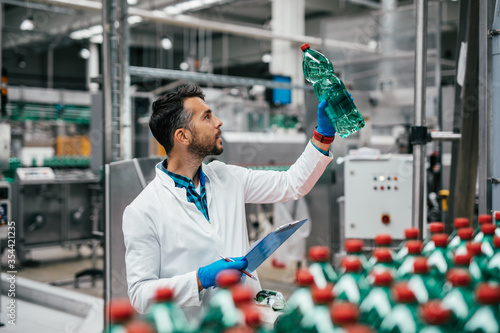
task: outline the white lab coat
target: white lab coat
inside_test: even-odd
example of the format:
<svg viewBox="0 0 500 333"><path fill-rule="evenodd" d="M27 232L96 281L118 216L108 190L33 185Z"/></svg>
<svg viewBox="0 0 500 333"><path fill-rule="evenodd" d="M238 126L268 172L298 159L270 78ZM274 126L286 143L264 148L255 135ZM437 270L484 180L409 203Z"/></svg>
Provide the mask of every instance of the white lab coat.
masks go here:
<svg viewBox="0 0 500 333"><path fill-rule="evenodd" d="M295 200L307 194L318 180L333 156L326 156L321 153L309 142L301 156L287 172L265 171L256 171L215 161L202 166L206 179L207 200L210 223L194 204L187 201L185 189L176 188L172 179L157 165L155 178L124 211L123 220L123 229L126 252L125 256L129 297L134 308L141 313L145 312L157 288L164 286L173 287L176 300L184 309L187 315L194 318L199 315L201 305L207 302L214 290L210 288L199 293L196 274L198 268L220 259L219 254L229 257L244 255L249 247L245 210L245 203L271 203ZM256 292L260 290L260 283L247 278L245 283L252 287Z"/></svg>

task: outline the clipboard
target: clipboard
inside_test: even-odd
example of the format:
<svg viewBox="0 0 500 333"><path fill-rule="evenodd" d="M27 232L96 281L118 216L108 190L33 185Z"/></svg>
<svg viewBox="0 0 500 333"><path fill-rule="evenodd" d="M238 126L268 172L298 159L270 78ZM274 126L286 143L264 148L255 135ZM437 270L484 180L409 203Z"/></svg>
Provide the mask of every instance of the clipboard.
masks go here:
<svg viewBox="0 0 500 333"><path fill-rule="evenodd" d="M305 219L280 226L276 230L261 238L254 243L252 245L244 258L248 261L248 265L246 269L249 272L253 272L295 232L309 219Z"/></svg>

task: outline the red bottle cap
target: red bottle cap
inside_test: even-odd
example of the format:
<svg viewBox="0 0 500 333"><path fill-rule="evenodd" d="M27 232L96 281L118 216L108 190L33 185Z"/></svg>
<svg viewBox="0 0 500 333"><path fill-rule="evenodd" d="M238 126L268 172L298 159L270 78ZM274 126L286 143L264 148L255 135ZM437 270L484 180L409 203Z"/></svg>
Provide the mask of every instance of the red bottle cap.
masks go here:
<svg viewBox="0 0 500 333"><path fill-rule="evenodd" d="M493 241L493 245L494 243L495 248L500 248L500 237L498 236L494 236Z"/></svg>
<svg viewBox="0 0 500 333"><path fill-rule="evenodd" d="M415 258L413 265L414 271L414 273L419 274L427 274L429 271L429 266L427 260L427 258L423 257L418 257L420 258Z"/></svg>
<svg viewBox="0 0 500 333"><path fill-rule="evenodd" d="M300 47L302 51L306 51L305 50L310 48L309 44L307 43L303 43L305 44L301 45L301 47Z"/></svg>
<svg viewBox="0 0 500 333"><path fill-rule="evenodd" d="M500 302L500 287L498 286L487 283L481 283L476 289L476 297L477 303L485 305L498 305Z"/></svg>
<svg viewBox="0 0 500 333"><path fill-rule="evenodd" d="M312 246L311 248L310 246L308 253L309 259L313 262L324 262L329 261L330 257L330 251L328 247L324 246Z"/></svg>
<svg viewBox="0 0 500 333"><path fill-rule="evenodd" d="M360 239L350 239L345 241L345 248L347 253L358 253L362 252L362 249L364 245L364 241Z"/></svg>
<svg viewBox="0 0 500 333"><path fill-rule="evenodd" d="M126 326L126 333L155 333L152 327L147 323L143 321L133 321Z"/></svg>
<svg viewBox="0 0 500 333"><path fill-rule="evenodd" d="M393 262L393 258L390 250L385 248L377 248L373 250L373 255L378 263L389 263Z"/></svg>
<svg viewBox="0 0 500 333"><path fill-rule="evenodd" d="M110 323L117 323L127 321L131 319L135 315L135 311L130 303L129 299L123 298L125 299L113 299L109 301L106 307L108 313L110 318Z"/></svg>
<svg viewBox="0 0 500 333"><path fill-rule="evenodd" d="M458 217L454 219L454 227L457 229L468 227L469 227L469 219L467 218L462 217Z"/></svg>
<svg viewBox="0 0 500 333"><path fill-rule="evenodd" d="M486 235L492 235L494 234L496 229L496 225L492 223L490 224L483 224L481 227L481 232Z"/></svg>
<svg viewBox="0 0 500 333"><path fill-rule="evenodd" d="M482 214L478 216L478 223L481 224L488 224L493 223L492 218L492 216L488 214Z"/></svg>
<svg viewBox="0 0 500 333"><path fill-rule="evenodd" d="M245 306L244 308L243 306L243 311L246 324L251 327L257 327L261 325L262 321L262 316L260 312L257 307L253 306Z"/></svg>
<svg viewBox="0 0 500 333"><path fill-rule="evenodd" d="M341 266L344 267L345 272L354 273L359 272L362 268L362 264L359 258L352 256L345 256L341 261Z"/></svg>
<svg viewBox="0 0 500 333"><path fill-rule="evenodd" d="M495 211L494 216L494 217L496 221L500 221L500 211Z"/></svg>
<svg viewBox="0 0 500 333"><path fill-rule="evenodd" d="M436 247L447 247L448 243L448 239L449 237L448 235L444 233L439 233L441 234L436 234L432 236L432 240L434 243Z"/></svg>
<svg viewBox="0 0 500 333"><path fill-rule="evenodd" d="M346 325L353 324L357 322L359 315L359 310L357 306L351 303L345 302L336 303L331 306L330 312L331 318L334 324L341 326Z"/></svg>
<svg viewBox="0 0 500 333"><path fill-rule="evenodd" d="M475 230L469 227L464 227L466 228L460 228L457 233L460 239L463 240L469 240L473 238L474 231Z"/></svg>
<svg viewBox="0 0 500 333"><path fill-rule="evenodd" d="M465 254L461 254L455 255L454 261L455 265L460 266L466 266L470 265L471 257L472 256L468 253L463 253Z"/></svg>
<svg viewBox="0 0 500 333"><path fill-rule="evenodd" d="M254 295L253 290L248 287L241 285L235 285L231 290L233 301L236 306L241 306L245 304L250 303L253 301Z"/></svg>
<svg viewBox="0 0 500 333"><path fill-rule="evenodd" d="M443 306L442 301L432 300L421 306L420 310L421 316L426 323L432 325L441 325L445 324L449 322L451 318L451 310Z"/></svg>
<svg viewBox="0 0 500 333"><path fill-rule="evenodd" d="M408 249L408 253L411 254L421 254L422 248L422 241L416 240L410 240L406 242L406 246Z"/></svg>
<svg viewBox="0 0 500 333"><path fill-rule="evenodd" d="M302 287L309 286L313 284L314 284L314 278L312 274L310 272L308 268L301 268L297 270L295 278L295 282L298 286Z"/></svg>
<svg viewBox="0 0 500 333"><path fill-rule="evenodd" d="M167 287L157 288L154 298L156 302L165 302L173 300L174 296L174 290L171 288Z"/></svg>
<svg viewBox="0 0 500 333"><path fill-rule="evenodd" d="M429 224L429 229L430 233L434 234L439 233L443 233L445 230L445 224L442 222L433 222Z"/></svg>
<svg viewBox="0 0 500 333"><path fill-rule="evenodd" d="M391 235L387 234L378 234L375 238L375 245L378 246L387 246L391 245L393 240L392 239Z"/></svg>
<svg viewBox="0 0 500 333"><path fill-rule="evenodd" d="M420 232L418 228L408 228L404 230L405 236L405 238L408 239L417 239L419 235Z"/></svg>
<svg viewBox="0 0 500 333"><path fill-rule="evenodd" d="M326 287L322 288L313 288L312 293L312 297L315 304L327 304L333 301L334 300L333 287L332 285L327 285Z"/></svg>
<svg viewBox="0 0 500 333"><path fill-rule="evenodd" d="M382 270L384 271L380 271L372 272L371 275L373 279L373 285L378 286L388 286L392 284L393 278L392 274L388 271L386 270Z"/></svg>
<svg viewBox="0 0 500 333"><path fill-rule="evenodd" d="M239 283L241 279L241 273L234 269L227 269L218 273L216 276L215 282L216 286L223 288L228 288L233 286Z"/></svg>
<svg viewBox="0 0 500 333"><path fill-rule="evenodd" d="M469 254L473 257L473 256L477 256L482 254L482 250L481 248L482 244L478 242L470 242L466 244L466 247Z"/></svg>
<svg viewBox="0 0 500 333"><path fill-rule="evenodd" d="M458 268L453 268L448 272L447 276L447 280L455 287L464 287L469 286L471 282L471 278L469 273L467 270Z"/></svg>
<svg viewBox="0 0 500 333"><path fill-rule="evenodd" d="M395 284L392 288L392 292L395 300L399 303L415 303L418 301L417 300L413 291L412 291L407 283L397 283L399 284Z"/></svg>
<svg viewBox="0 0 500 333"><path fill-rule="evenodd" d="M362 324L357 323L355 324L346 325L344 328L343 326L345 333L372 333L376 332L372 330L371 327Z"/></svg>

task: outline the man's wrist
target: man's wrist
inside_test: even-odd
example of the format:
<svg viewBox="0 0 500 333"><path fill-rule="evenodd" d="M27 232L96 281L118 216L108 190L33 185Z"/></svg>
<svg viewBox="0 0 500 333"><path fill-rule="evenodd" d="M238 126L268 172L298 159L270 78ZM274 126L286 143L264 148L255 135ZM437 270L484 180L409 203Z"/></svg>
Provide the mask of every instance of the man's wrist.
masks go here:
<svg viewBox="0 0 500 333"><path fill-rule="evenodd" d="M321 143L328 144L332 143L334 141L335 135L331 136L327 136L322 134L317 131L317 127L316 127L313 132L313 137Z"/></svg>

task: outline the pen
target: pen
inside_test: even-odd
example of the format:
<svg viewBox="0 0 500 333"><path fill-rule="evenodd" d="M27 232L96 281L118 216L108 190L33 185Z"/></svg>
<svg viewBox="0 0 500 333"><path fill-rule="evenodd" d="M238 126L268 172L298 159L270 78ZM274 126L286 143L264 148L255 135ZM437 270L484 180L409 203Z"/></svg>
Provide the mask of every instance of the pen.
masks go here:
<svg viewBox="0 0 500 333"><path fill-rule="evenodd" d="M240 269L241 272L246 275L252 279L257 281L257 279L252 275L243 269ZM230 258L225 257L220 254L218 255L227 262L233 262L235 261Z"/></svg>

